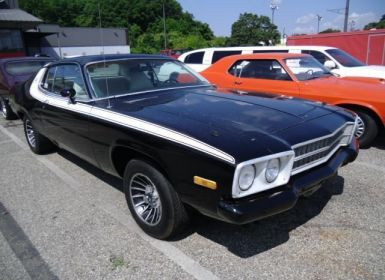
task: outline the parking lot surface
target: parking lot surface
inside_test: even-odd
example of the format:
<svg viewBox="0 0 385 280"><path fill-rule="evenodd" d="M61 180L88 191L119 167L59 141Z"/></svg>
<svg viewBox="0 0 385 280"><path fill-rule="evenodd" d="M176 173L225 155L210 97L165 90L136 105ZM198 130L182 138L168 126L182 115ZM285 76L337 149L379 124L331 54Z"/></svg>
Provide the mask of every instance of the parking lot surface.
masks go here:
<svg viewBox="0 0 385 280"><path fill-rule="evenodd" d="M338 176L331 179L311 197L300 200L292 210L245 226L234 226L197 215L193 217L190 226L184 234L168 242L156 240L147 236L137 227L130 214L122 190L122 181L104 173L71 154L62 150L48 155L38 156L30 152L25 141L21 121L8 121L0 120L0 279L209 279L385 279L385 136L380 136L373 147L361 151L357 161L341 169Z"/></svg>

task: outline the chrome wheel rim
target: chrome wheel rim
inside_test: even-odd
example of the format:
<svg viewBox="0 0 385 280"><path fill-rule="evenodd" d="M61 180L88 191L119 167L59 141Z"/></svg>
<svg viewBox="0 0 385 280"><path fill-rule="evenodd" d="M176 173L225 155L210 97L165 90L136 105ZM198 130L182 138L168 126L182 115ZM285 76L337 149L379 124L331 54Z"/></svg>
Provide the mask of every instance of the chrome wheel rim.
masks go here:
<svg viewBox="0 0 385 280"><path fill-rule="evenodd" d="M159 194L155 185L146 175L139 173L135 173L132 177L129 184L130 194L132 204L135 211L138 217L145 223L151 226L155 226L160 222L162 214L162 207L160 199Z"/></svg>
<svg viewBox="0 0 385 280"><path fill-rule="evenodd" d="M7 115L7 109L5 103L5 101L3 100L0 101L1 102L2 112L3 117L6 117Z"/></svg>
<svg viewBox="0 0 385 280"><path fill-rule="evenodd" d="M25 129L28 142L33 148L34 146L35 148L36 142L35 132L31 122L29 119L26 119L25 122Z"/></svg>
<svg viewBox="0 0 385 280"><path fill-rule="evenodd" d="M365 124L363 120L358 116L357 117L357 127L355 133L355 137L358 138L362 137L362 136L365 132Z"/></svg>

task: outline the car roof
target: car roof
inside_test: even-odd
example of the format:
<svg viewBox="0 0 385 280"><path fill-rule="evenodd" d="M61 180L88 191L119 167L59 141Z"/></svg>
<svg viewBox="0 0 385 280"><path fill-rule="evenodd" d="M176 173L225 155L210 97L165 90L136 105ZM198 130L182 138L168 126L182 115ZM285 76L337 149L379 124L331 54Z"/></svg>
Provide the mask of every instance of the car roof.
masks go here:
<svg viewBox="0 0 385 280"><path fill-rule="evenodd" d="M248 46L226 47L215 47L198 49L186 52L182 54L180 58L183 58L193 53L207 51L211 50L214 51L237 51L242 50L246 51L259 50L272 50L276 51L277 50L300 50L304 49L309 50L321 50L323 51L329 49L336 49L336 47L329 46L299 45L294 45L290 46Z"/></svg>
<svg viewBox="0 0 385 280"><path fill-rule="evenodd" d="M311 57L311 56L307 54L291 53L279 53L274 52L270 53L264 53L246 54L234 55L225 57L220 60L227 59L283 59L290 58L307 57Z"/></svg>
<svg viewBox="0 0 385 280"><path fill-rule="evenodd" d="M112 55L97 55L81 56L69 58L65 58L50 65L64 63L77 63L81 65L83 65L94 62L98 62L114 60L127 59L157 59L176 60L168 56L163 55L159 55L137 54L114 54Z"/></svg>

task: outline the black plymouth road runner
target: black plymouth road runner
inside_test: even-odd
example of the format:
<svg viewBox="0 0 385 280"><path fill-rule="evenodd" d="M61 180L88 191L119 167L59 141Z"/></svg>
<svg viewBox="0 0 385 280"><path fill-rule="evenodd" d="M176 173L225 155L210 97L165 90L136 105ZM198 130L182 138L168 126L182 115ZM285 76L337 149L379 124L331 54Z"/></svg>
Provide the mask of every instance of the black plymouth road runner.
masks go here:
<svg viewBox="0 0 385 280"><path fill-rule="evenodd" d="M339 167L354 160L358 151L357 141L353 137L356 125L356 116L349 111L317 102L299 100L277 95L242 93L220 93L203 78L172 58L146 55L108 55L73 58L51 63L40 70L35 77L17 87L10 103L14 111L23 119L26 138L31 150L38 154L47 153L56 146L69 151L106 172L123 178L124 190L129 208L138 225L149 235L162 239L168 238L182 228L188 217L186 206L192 207L205 215L231 223L244 224L290 209L301 195L309 195L319 188L324 180L336 174Z"/></svg>

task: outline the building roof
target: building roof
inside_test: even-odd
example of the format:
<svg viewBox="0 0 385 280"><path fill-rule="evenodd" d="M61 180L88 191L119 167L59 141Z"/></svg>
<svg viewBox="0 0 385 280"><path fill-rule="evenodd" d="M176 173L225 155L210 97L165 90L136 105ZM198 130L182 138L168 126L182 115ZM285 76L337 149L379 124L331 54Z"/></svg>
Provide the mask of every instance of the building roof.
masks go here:
<svg viewBox="0 0 385 280"><path fill-rule="evenodd" d="M58 47L70 47L93 46L118 46L127 45L127 29L123 28L101 28L79 27L58 27L57 32L58 36L54 35L48 36L43 39L42 44L43 47L47 46ZM52 29L52 26L44 25L39 25L39 30L42 31Z"/></svg>
<svg viewBox="0 0 385 280"><path fill-rule="evenodd" d="M0 9L0 22L29 22L38 23L43 22L42 20L20 9Z"/></svg>
<svg viewBox="0 0 385 280"><path fill-rule="evenodd" d="M120 60L129 59L158 59L175 60L175 59L167 56L161 55L138 54L137 54L115 54L111 55L99 55L81 56L69 58L66 58L62 60L57 62L57 63L64 62L73 62L78 63L82 65L93 62L106 61Z"/></svg>

